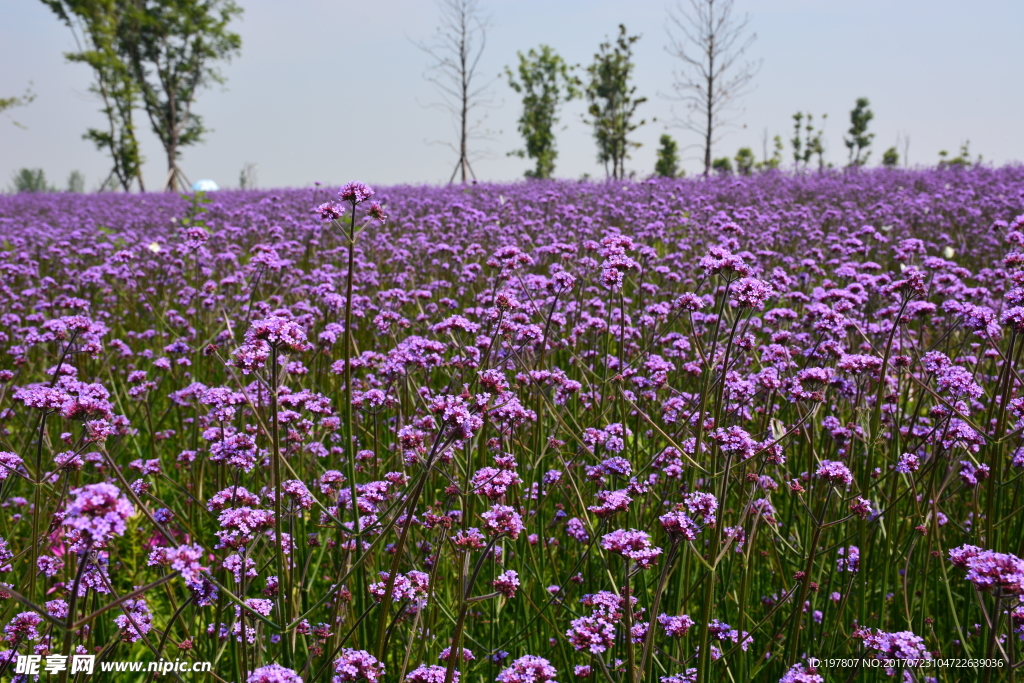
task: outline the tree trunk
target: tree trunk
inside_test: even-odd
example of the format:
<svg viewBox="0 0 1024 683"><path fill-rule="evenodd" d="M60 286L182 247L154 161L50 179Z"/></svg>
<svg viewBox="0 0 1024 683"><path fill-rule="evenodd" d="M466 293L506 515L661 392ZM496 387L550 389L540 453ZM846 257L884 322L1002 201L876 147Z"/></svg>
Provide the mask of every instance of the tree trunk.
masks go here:
<svg viewBox="0 0 1024 683"><path fill-rule="evenodd" d="M704 176L707 177L710 172L712 163L711 154L713 131L714 91L714 36L712 33L711 40L708 46L707 96L706 111L707 119L705 139L705 167Z"/></svg>
<svg viewBox="0 0 1024 683"><path fill-rule="evenodd" d="M175 159L176 155L176 149L174 143L169 143L167 148L168 170L168 179L166 185L167 190L175 192L179 191L178 183L176 163Z"/></svg>
<svg viewBox="0 0 1024 683"><path fill-rule="evenodd" d="M467 154L467 116L468 114L465 90L464 88L461 115L460 155L461 182L465 185L467 178L467 167L468 163Z"/></svg>
<svg viewBox="0 0 1024 683"><path fill-rule="evenodd" d="M167 189L175 192L179 191L178 182L178 170L176 166L176 150L178 143L179 126L176 97L176 89L172 83L168 83L165 89L168 101L168 114L166 120L168 137L166 147L169 179Z"/></svg>
<svg viewBox="0 0 1024 683"><path fill-rule="evenodd" d="M708 84L707 119L707 125L705 135L705 150L704 161L705 167L704 174L706 178L709 175L712 163L711 152L713 129L713 105L711 91L713 84L713 79L709 77Z"/></svg>

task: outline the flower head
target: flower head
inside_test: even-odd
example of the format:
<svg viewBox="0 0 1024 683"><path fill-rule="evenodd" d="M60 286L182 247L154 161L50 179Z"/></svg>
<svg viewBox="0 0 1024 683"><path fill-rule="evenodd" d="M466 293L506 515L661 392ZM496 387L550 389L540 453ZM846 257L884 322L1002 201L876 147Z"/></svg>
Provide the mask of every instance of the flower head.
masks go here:
<svg viewBox="0 0 1024 683"><path fill-rule="evenodd" d="M498 683L547 683L558 683L553 680L557 671L547 659L531 655L526 655L512 662L511 666L500 672L496 678Z"/></svg>
<svg viewBox="0 0 1024 683"><path fill-rule="evenodd" d="M375 193L370 187L360 182L353 181L344 185L338 193L338 197L344 201L350 202L354 205L359 204L373 196Z"/></svg>
<svg viewBox="0 0 1024 683"><path fill-rule="evenodd" d="M331 683L344 683L352 681L365 680L371 683L375 683L384 676L385 670L383 664L365 650L358 650L346 648L342 650L341 656L334 663L335 674Z"/></svg>
<svg viewBox="0 0 1024 683"><path fill-rule="evenodd" d="M406 676L407 683L444 683L446 677L447 667L438 665L421 665L415 669ZM460 677L459 672L456 668L452 681L458 683Z"/></svg>
<svg viewBox="0 0 1024 683"><path fill-rule="evenodd" d="M846 465L837 461L824 460L818 468L815 475L833 484L842 484L848 486L853 482L853 477L852 473Z"/></svg>
<svg viewBox="0 0 1024 683"><path fill-rule="evenodd" d="M328 221L336 220L342 216L344 212L344 208L339 205L330 203L323 203L314 209L314 213L318 215L321 220Z"/></svg>
<svg viewBox="0 0 1024 683"><path fill-rule="evenodd" d="M492 584L498 592L507 598L513 598L520 585L520 583L517 572L513 570L509 570L500 574Z"/></svg>
<svg viewBox="0 0 1024 683"><path fill-rule="evenodd" d="M64 525L80 532L83 538L95 545L101 545L115 536L124 535L126 528L125 521L136 513L134 507L128 498L122 495L121 491L116 485L105 483L89 484L70 491L71 501L64 510Z"/></svg>
<svg viewBox="0 0 1024 683"><path fill-rule="evenodd" d="M247 683L303 683L302 679L294 670L275 664L271 664L252 670L247 679Z"/></svg>
<svg viewBox="0 0 1024 683"><path fill-rule="evenodd" d="M506 534L515 541L525 528L521 517L512 507L501 505L494 505L491 509L481 514L484 521L484 527L490 535L495 536Z"/></svg>
<svg viewBox="0 0 1024 683"><path fill-rule="evenodd" d="M633 560L642 568L647 568L654 564L658 555L663 551L659 548L652 546L649 535L644 531L619 529L602 537L601 545L603 549L611 551Z"/></svg>

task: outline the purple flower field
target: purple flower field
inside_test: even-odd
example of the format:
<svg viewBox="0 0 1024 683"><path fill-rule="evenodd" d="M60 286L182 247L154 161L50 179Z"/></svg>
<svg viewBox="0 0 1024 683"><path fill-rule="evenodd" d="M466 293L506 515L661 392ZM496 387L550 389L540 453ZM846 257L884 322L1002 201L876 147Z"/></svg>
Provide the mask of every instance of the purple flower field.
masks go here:
<svg viewBox="0 0 1024 683"><path fill-rule="evenodd" d="M172 674L180 679L260 683L540 683L584 680L626 683L1012 680L1024 656L1024 167L875 171L596 184L560 182L491 185L219 192L194 201L174 195L0 195L0 621L4 635L0 679L36 680L15 670L17 655L95 654L98 661L179 659L212 662L211 674ZM39 680L92 680L88 675L42 672Z"/></svg>

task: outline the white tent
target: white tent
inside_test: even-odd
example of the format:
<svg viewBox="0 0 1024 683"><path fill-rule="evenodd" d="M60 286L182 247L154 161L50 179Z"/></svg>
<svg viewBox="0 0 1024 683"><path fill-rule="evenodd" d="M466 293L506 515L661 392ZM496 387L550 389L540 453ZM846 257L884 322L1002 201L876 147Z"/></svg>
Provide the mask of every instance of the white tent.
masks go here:
<svg viewBox="0 0 1024 683"><path fill-rule="evenodd" d="M207 192L220 190L215 181L208 179L200 179L193 184L191 189L196 192Z"/></svg>

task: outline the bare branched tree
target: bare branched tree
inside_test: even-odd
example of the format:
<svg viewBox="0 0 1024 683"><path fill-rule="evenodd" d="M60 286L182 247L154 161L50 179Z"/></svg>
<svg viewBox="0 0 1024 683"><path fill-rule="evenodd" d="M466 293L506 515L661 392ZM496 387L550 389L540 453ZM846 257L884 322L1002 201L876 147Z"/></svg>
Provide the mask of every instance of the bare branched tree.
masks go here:
<svg viewBox="0 0 1024 683"><path fill-rule="evenodd" d="M489 88L495 79L482 82L477 69L486 44L486 33L490 23L481 13L478 0L439 0L440 20L433 43L416 42L417 47L429 55L434 62L423 76L434 85L440 96L440 101L435 104L451 114L458 138L458 144L445 143L460 155L449 181L459 175L463 184L469 177L476 179L470 163L469 141L487 137L479 132L479 124L471 121L474 111L492 103Z"/></svg>
<svg viewBox="0 0 1024 683"><path fill-rule="evenodd" d="M670 42L666 50L682 62L680 69L676 71L673 86L676 100L684 104L687 110L685 117L676 119L676 125L703 136L704 175L708 175L712 165L712 147L720 138L720 130L730 124L730 114L738 100L749 92L752 80L760 67L760 61L743 61L743 57L756 38L756 34L747 32L748 16L740 18L733 14L733 0L677 0L675 7L670 9L666 28Z"/></svg>
<svg viewBox="0 0 1024 683"><path fill-rule="evenodd" d="M905 167L909 167L909 155L910 137L909 132L901 131L897 137L897 147L902 148L902 159Z"/></svg>

